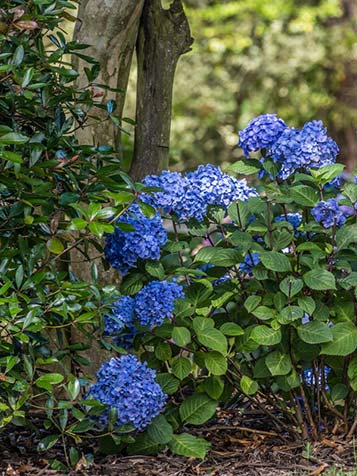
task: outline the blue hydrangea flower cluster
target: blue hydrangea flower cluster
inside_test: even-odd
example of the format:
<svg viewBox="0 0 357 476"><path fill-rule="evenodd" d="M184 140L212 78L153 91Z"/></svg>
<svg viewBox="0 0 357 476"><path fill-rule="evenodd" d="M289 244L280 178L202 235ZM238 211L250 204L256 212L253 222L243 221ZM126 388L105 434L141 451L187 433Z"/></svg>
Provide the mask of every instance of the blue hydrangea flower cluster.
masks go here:
<svg viewBox="0 0 357 476"><path fill-rule="evenodd" d="M311 168L318 168L335 163L339 148L333 139L327 136L326 130L323 126L322 121L312 121L305 124L302 130L291 128L285 129L278 139L272 146L268 154L276 161L282 164L281 170L278 174L279 178L285 179L299 169L309 170Z"/></svg>
<svg viewBox="0 0 357 476"><path fill-rule="evenodd" d="M321 201L313 208L312 208L311 212L315 220L323 225L323 227L328 228L332 226L336 223L336 226L341 226L346 222L346 218L343 212L338 203L335 199L332 198L326 201Z"/></svg>
<svg viewBox="0 0 357 476"><path fill-rule="evenodd" d="M246 157L249 157L250 153L262 149L269 149L278 139L287 127L285 123L282 119L278 118L276 114L265 114L257 117L250 121L246 128L239 133L239 147L241 147Z"/></svg>
<svg viewBox="0 0 357 476"><path fill-rule="evenodd" d="M171 317L174 309L174 303L176 299L184 297L183 288L175 282L161 281L153 281L139 291L135 298L135 313L140 325L152 327L161 325L165 319Z"/></svg>
<svg viewBox="0 0 357 476"><path fill-rule="evenodd" d="M117 409L118 414L117 425L131 424L138 430L143 430L149 425L153 418L159 414L166 404L167 397L162 391L161 387L155 380L156 372L148 367L146 363L141 363L134 355L125 355L118 358L114 358L103 364L97 374L97 382L91 386L86 398L96 399L102 403ZM108 416L108 411L101 418L102 424L107 424Z"/></svg>
<svg viewBox="0 0 357 476"><path fill-rule="evenodd" d="M307 171L312 168L318 168L335 163L339 148L333 139L327 136L327 132L323 125L322 121L315 120L306 123L302 129L290 128L280 119L276 115L266 114L253 119L244 130L240 132L240 138L239 145L243 150L244 154L249 158L250 152L262 149L267 149L266 155L282 165L278 175L279 178L286 179L298 169L304 169Z"/></svg>
<svg viewBox="0 0 357 476"><path fill-rule="evenodd" d="M114 233L106 235L106 242L104 250L106 258L110 265L118 270L124 276L130 268L135 267L139 258L146 260L151 259L159 259L161 247L167 242L167 233L163 225L161 217L157 212L154 217L150 218L143 215L138 205L134 204L118 219L118 223L129 224L134 228L134 231L123 231L116 226Z"/></svg>
<svg viewBox="0 0 357 476"><path fill-rule="evenodd" d="M134 315L135 301L132 297L128 296L121 296L117 301L113 302L110 306L111 310L110 314L105 315L104 320L104 335L111 336L120 333L125 327L129 327L133 324L134 320Z"/></svg>
<svg viewBox="0 0 357 476"><path fill-rule="evenodd" d="M252 272L253 267L257 265L260 261L260 253L247 253L242 264L241 262L239 266L240 271L241 271L247 274L251 274Z"/></svg>
<svg viewBox="0 0 357 476"><path fill-rule="evenodd" d="M209 164L205 166L199 166L197 170L184 176L176 172L165 171L159 176L148 175L143 181L146 186L159 187L164 191L155 192L151 195L147 194L142 194L141 199L158 209L162 209L164 212L176 215L179 222L186 222L192 218L198 221L202 221L206 215L208 205L216 205L226 208L233 202L239 200L246 201L249 197L258 195L255 189L248 187L246 180L238 180L222 172L220 168Z"/></svg>
<svg viewBox="0 0 357 476"><path fill-rule="evenodd" d="M301 213L287 213L287 215L281 215L277 217L275 217L274 221L276 222L280 222L287 221L292 225L295 231L296 231L302 222L302 217Z"/></svg>
<svg viewBox="0 0 357 476"><path fill-rule="evenodd" d="M187 176L191 183L192 187L199 190L204 202L208 204L222 206L220 207L227 208L232 203L239 200L243 201L247 201L250 197L258 195L255 189L249 188L245 179L239 180L222 172L220 168L209 164L199 166L196 171L189 173Z"/></svg>

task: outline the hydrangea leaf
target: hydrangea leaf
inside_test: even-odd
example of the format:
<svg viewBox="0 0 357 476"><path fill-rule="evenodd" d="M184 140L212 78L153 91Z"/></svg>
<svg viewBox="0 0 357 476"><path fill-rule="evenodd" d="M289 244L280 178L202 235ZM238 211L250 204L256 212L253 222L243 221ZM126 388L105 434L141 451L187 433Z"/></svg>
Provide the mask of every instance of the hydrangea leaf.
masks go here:
<svg viewBox="0 0 357 476"><path fill-rule="evenodd" d="M206 454L210 447L210 443L205 440L201 438L196 437L187 433L183 433L178 435L174 435L172 441L169 445L170 448L173 453L181 456L199 458L203 460L205 458Z"/></svg>
<svg viewBox="0 0 357 476"><path fill-rule="evenodd" d="M195 425L200 425L204 423L211 418L212 418L216 410L217 402L204 394L195 394L185 399L181 404L179 408L179 413L181 418L183 422L189 423Z"/></svg>

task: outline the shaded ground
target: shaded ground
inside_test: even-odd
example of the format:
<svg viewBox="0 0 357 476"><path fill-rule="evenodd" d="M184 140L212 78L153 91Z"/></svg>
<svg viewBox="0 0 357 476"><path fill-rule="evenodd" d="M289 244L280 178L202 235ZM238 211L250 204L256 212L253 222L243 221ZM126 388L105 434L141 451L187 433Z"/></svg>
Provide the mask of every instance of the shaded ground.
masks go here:
<svg viewBox="0 0 357 476"><path fill-rule="evenodd" d="M320 474L331 476L357 476L357 441L346 442L338 435L323 439L312 446L292 441L283 431L279 432L269 427L266 421L258 415L252 415L251 419L245 415L243 421L241 415L230 413L229 418L221 418L209 426L193 430L196 434L204 437L212 442L212 449L205 461L172 456L168 452L155 457L151 456L96 456L93 464L87 467L83 463L78 464L76 472L71 473L80 476L222 476L282 476L305 475L316 476ZM50 454L42 455L36 452L36 437L28 430L17 431L0 435L0 476L37 476L58 475L59 471L50 469L47 457L60 458L61 448L50 449ZM255 425L246 426L252 420ZM341 467L345 472L338 472Z"/></svg>

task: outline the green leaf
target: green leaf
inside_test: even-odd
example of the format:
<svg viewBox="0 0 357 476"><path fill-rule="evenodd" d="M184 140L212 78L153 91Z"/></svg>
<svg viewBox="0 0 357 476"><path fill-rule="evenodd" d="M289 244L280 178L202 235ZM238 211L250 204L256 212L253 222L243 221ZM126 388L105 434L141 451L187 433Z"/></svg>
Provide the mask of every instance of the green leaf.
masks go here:
<svg viewBox="0 0 357 476"><path fill-rule="evenodd" d="M261 320L267 320L274 319L274 318L276 314L275 310L270 308L266 306L258 306L252 313L254 316Z"/></svg>
<svg viewBox="0 0 357 476"><path fill-rule="evenodd" d="M161 373L157 375L155 379L157 383L161 386L163 392L169 395L176 393L178 389L180 384L179 380L172 375L173 374L165 373Z"/></svg>
<svg viewBox="0 0 357 476"><path fill-rule="evenodd" d="M309 344L318 344L333 341L333 334L331 328L325 323L317 321L313 321L302 325L297 328L298 334L301 340Z"/></svg>
<svg viewBox="0 0 357 476"><path fill-rule="evenodd" d="M198 262L209 263L215 266L219 266L226 267L233 266L241 261L241 256L239 252L235 250L231 249L218 248L210 247L202 247L199 251L195 256L194 262Z"/></svg>
<svg viewBox="0 0 357 476"><path fill-rule="evenodd" d="M159 415L154 418L150 424L147 429L148 437L154 442L160 444L166 444L172 439L173 435L173 430L171 425L167 421L163 415Z"/></svg>
<svg viewBox="0 0 357 476"><path fill-rule="evenodd" d="M11 162L15 163L19 163L19 164L23 163L23 158L18 154L14 152L8 151L2 150L4 151L0 151L0 157Z"/></svg>
<svg viewBox="0 0 357 476"><path fill-rule="evenodd" d="M280 343L282 335L281 334L281 330L279 329L276 330L264 325L256 325L253 329L250 335L250 338L260 345L274 345Z"/></svg>
<svg viewBox="0 0 357 476"><path fill-rule="evenodd" d="M159 280L163 280L165 277L165 271L163 265L158 261L150 261L145 264L145 269L150 275L159 279Z"/></svg>
<svg viewBox="0 0 357 476"><path fill-rule="evenodd" d="M157 359L161 361L165 361L169 360L172 356L172 352L171 347L167 342L160 342L155 346L155 350L154 352Z"/></svg>
<svg viewBox="0 0 357 476"><path fill-rule="evenodd" d="M204 331L206 329L213 328L214 326L214 321L213 319L201 316L198 316L193 319L192 323L194 331L197 333Z"/></svg>
<svg viewBox="0 0 357 476"><path fill-rule="evenodd" d="M60 435L50 435L40 440L37 447L38 451L44 451L48 450L54 446L56 444L60 437Z"/></svg>
<svg viewBox="0 0 357 476"><path fill-rule="evenodd" d="M217 402L204 394L194 394L184 400L181 404L179 408L179 413L181 418L183 422L189 423L195 425L200 425L204 423L211 418L212 418L215 413L217 405Z"/></svg>
<svg viewBox="0 0 357 476"><path fill-rule="evenodd" d="M294 321L300 319L302 319L304 315L304 312L300 307L296 306L288 306L281 310L281 311L278 317L278 322L282 324L289 324Z"/></svg>
<svg viewBox="0 0 357 476"><path fill-rule="evenodd" d="M225 335L230 336L237 336L242 335L244 334L244 330L237 324L232 322L226 322L220 327L220 331Z"/></svg>
<svg viewBox="0 0 357 476"><path fill-rule="evenodd" d="M71 399L71 400L75 400L78 396L80 391L80 383L78 379L79 378L72 377L67 386L67 391Z"/></svg>
<svg viewBox="0 0 357 476"><path fill-rule="evenodd" d="M47 241L46 245L49 251L55 254L59 254L63 252L64 250L64 246L62 242L58 239L54 238Z"/></svg>
<svg viewBox="0 0 357 476"><path fill-rule="evenodd" d="M331 342L327 343L322 346L321 354L331 355L338 356L346 356L352 353L356 350L357 346L357 328L353 323L349 322L336 323L331 329L333 339Z"/></svg>
<svg viewBox="0 0 357 476"><path fill-rule="evenodd" d="M312 176L318 179L320 184L324 185L329 182L336 177L340 175L343 171L345 167L343 164L331 164L333 165L329 165L321 167L317 169L310 169L310 172Z"/></svg>
<svg viewBox="0 0 357 476"><path fill-rule="evenodd" d="M50 391L52 389L51 385L53 385L58 384L62 382L64 378L61 374L55 373L50 373L43 375L40 377L35 381L35 385L40 388L43 388Z"/></svg>
<svg viewBox="0 0 357 476"><path fill-rule="evenodd" d="M291 361L290 356L286 354L279 351L275 351L269 354L268 354L265 360L266 365L268 368L272 376L285 375L289 373L292 368L292 364Z"/></svg>
<svg viewBox="0 0 357 476"><path fill-rule="evenodd" d="M356 393L357 389L357 357L354 357L349 364L348 369L348 377L352 388Z"/></svg>
<svg viewBox="0 0 357 476"><path fill-rule="evenodd" d="M249 313L250 313L258 306L261 301L261 296L252 295L247 298L244 303L244 306Z"/></svg>
<svg viewBox="0 0 357 476"><path fill-rule="evenodd" d="M205 380L204 385L205 392L209 395L208 396L215 400L218 400L221 396L223 392L224 388L224 384L222 380L219 377L215 376L210 376Z"/></svg>
<svg viewBox="0 0 357 476"><path fill-rule="evenodd" d="M305 296L303 297L299 297L298 300L298 304L301 309L308 314L311 315L313 314L316 308L316 304L313 298L309 296Z"/></svg>
<svg viewBox="0 0 357 476"><path fill-rule="evenodd" d="M241 378L240 383L241 388L244 393L248 395L253 395L257 392L259 388L258 383L250 378L250 377L245 375Z"/></svg>
<svg viewBox="0 0 357 476"><path fill-rule="evenodd" d="M170 450L175 454L187 457L191 457L203 459L205 458L206 454L210 447L210 443L203 439L191 435L187 433L182 433L178 435L174 435L172 440L169 444Z"/></svg>
<svg viewBox="0 0 357 476"><path fill-rule="evenodd" d="M292 197L297 204L304 206L310 207L314 207L319 200L318 193L310 187L303 185L298 185L300 186L291 187L289 191Z"/></svg>
<svg viewBox="0 0 357 476"><path fill-rule="evenodd" d="M338 249L342 249L346 248L352 243L357 243L357 224L351 224L353 225L348 225L341 228L337 231L336 236L336 242Z"/></svg>
<svg viewBox="0 0 357 476"><path fill-rule="evenodd" d="M227 364L227 360L221 353L214 351L209 352L204 354L204 359L205 365L208 371L214 375L221 376L219 375L224 375L227 371L228 366Z"/></svg>
<svg viewBox="0 0 357 476"><path fill-rule="evenodd" d="M187 358L183 357L180 357L172 363L172 372L178 379L182 380L187 377L190 373L192 369L192 367L191 363Z"/></svg>
<svg viewBox="0 0 357 476"><path fill-rule="evenodd" d="M227 342L226 338L222 332L217 329L213 328L207 328L202 330L197 334L197 338L200 343L208 348L219 352L225 356L227 352Z"/></svg>
<svg viewBox="0 0 357 476"><path fill-rule="evenodd" d="M19 133L12 132L4 135L0 136L0 144L19 145L28 142L29 138Z"/></svg>
<svg viewBox="0 0 357 476"><path fill-rule="evenodd" d="M250 158L249 162L244 160L242 160L235 162L228 167L228 171L238 174L247 176L250 175L257 173L257 172L262 169L258 161L253 161ZM257 164L255 165L251 165L255 162Z"/></svg>
<svg viewBox="0 0 357 476"><path fill-rule="evenodd" d="M189 343L191 342L191 334L189 330L187 328L183 327L175 327L172 332L172 338L177 345L181 346L185 346Z"/></svg>
<svg viewBox="0 0 357 476"><path fill-rule="evenodd" d="M261 254L260 259L261 257L261 262L267 269L278 272L284 272L291 271L291 265L289 259L284 254L274 251L269 252L265 252Z"/></svg>
<svg viewBox="0 0 357 476"><path fill-rule="evenodd" d="M134 443L128 445L127 451L129 456L132 455L156 455L161 447L158 443L154 442L148 435L147 433L143 433L138 435L135 439Z"/></svg>
<svg viewBox="0 0 357 476"><path fill-rule="evenodd" d="M304 285L303 281L300 279L296 278L293 276L287 276L279 285L280 289L286 296L291 298L297 294L301 291Z"/></svg>
<svg viewBox="0 0 357 476"><path fill-rule="evenodd" d="M324 269L314 269L304 274L303 278L306 285L311 289L323 291L325 290L336 289L335 278L333 274L328 271Z"/></svg>

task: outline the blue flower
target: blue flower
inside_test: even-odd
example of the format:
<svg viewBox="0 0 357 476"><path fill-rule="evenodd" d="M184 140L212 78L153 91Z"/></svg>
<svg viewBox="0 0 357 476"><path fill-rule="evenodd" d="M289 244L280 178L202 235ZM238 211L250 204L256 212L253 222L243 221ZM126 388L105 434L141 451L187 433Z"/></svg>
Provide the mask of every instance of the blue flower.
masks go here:
<svg viewBox="0 0 357 476"><path fill-rule="evenodd" d="M253 188L248 187L246 180L247 179L239 180L222 172L220 168L210 164L199 166L196 171L189 173L187 176L191 183L192 188L199 190L205 204L221 206L221 207L226 208L232 203L239 200L246 201L253 196L258 196L257 191Z"/></svg>
<svg viewBox="0 0 357 476"><path fill-rule="evenodd" d="M304 169L307 171L312 168L318 168L335 163L337 154L339 149L336 143L326 133L326 128L323 127L322 121L312 121L305 124L302 130L291 128L285 129L276 142L271 147L268 153L276 162L280 162L282 166L278 176L280 178L285 179L299 169Z"/></svg>
<svg viewBox="0 0 357 476"><path fill-rule="evenodd" d="M327 392L329 388L329 387L326 382L329 374L331 372L331 368L326 366L325 365L323 372L319 368L318 375L318 385L320 388L323 381L325 382L325 388ZM316 379L315 374L312 369L308 369L304 371L304 378L307 386L312 387L310 386L316 385Z"/></svg>
<svg viewBox="0 0 357 476"><path fill-rule="evenodd" d="M154 192L151 194L145 193L141 195L141 199L158 209L162 209L165 213L174 214L177 218L178 222L188 222L191 218L201 222L207 215L207 205L214 205L226 208L233 202L239 200L245 201L250 197L259 195L254 188L248 187L246 180L238 180L222 172L220 168L210 164L203 166L199 166L197 170L184 176L176 172L163 171L159 176L149 175L143 181L146 186L159 187L164 191Z"/></svg>
<svg viewBox="0 0 357 476"><path fill-rule="evenodd" d="M335 199L332 198L326 201L321 201L313 208L312 208L311 212L315 220L320 223L326 228L333 226L335 222L337 226L341 226L346 222L346 218L343 211L340 207Z"/></svg>
<svg viewBox="0 0 357 476"><path fill-rule="evenodd" d="M133 204L126 213L125 213L118 219L118 223L129 224L134 228L134 231L122 231L119 227L115 227L114 233L106 235L106 242L104 250L106 258L110 265L119 270L122 275L125 275L131 268L136 266L139 259L149 260L150 259L155 260L160 258L161 247L167 242L167 233L163 225L160 215L157 213L151 218L144 216L137 204Z"/></svg>
<svg viewBox="0 0 357 476"><path fill-rule="evenodd" d="M174 304L176 299L184 297L183 288L175 282L161 281L152 281L138 292L138 293L135 297L135 310L136 316L140 325L152 327L161 325L165 319L171 317L174 309Z"/></svg>
<svg viewBox="0 0 357 476"><path fill-rule="evenodd" d="M257 117L250 121L246 128L239 132L239 141L238 145L242 148L245 156L249 158L250 152L265 148L266 149L271 147L281 135L287 126L282 119L278 118L276 114L265 114Z"/></svg>
<svg viewBox="0 0 357 476"><path fill-rule="evenodd" d="M162 391L161 387L155 380L156 372L148 367L146 363L141 363L134 355L125 355L118 358L113 358L103 364L97 374L97 382L91 386L86 398L95 399L108 406L116 408L118 413L117 425L131 424L138 430L143 430L149 425L153 418L159 414L166 404L167 397ZM108 410L101 418L102 424L107 424L108 418Z"/></svg>
<svg viewBox="0 0 357 476"><path fill-rule="evenodd" d="M295 232L302 222L302 215L299 213L287 213L287 215L281 215L277 217L273 218L275 222L279 222L288 221L293 227Z"/></svg>
<svg viewBox="0 0 357 476"><path fill-rule="evenodd" d="M260 253L247 253L242 264L241 262L239 266L240 271L245 272L243 273L250 274L252 271L253 267L257 265L260 261Z"/></svg>
<svg viewBox="0 0 357 476"><path fill-rule="evenodd" d="M113 302L110 306L111 310L110 314L105 315L104 320L104 335L111 336L118 334L126 327L131 327L134 322L134 312L135 302L133 298L129 296L121 296L117 301Z"/></svg>

